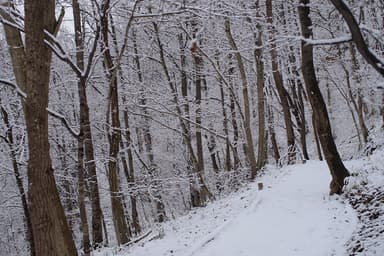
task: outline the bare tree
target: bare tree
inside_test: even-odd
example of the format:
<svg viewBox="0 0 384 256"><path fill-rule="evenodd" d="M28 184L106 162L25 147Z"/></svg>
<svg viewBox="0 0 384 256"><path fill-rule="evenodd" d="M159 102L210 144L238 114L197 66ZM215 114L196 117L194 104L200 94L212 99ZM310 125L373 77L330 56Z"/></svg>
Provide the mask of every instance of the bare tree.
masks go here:
<svg viewBox="0 0 384 256"><path fill-rule="evenodd" d="M329 119L325 103L318 85L313 60L313 45L307 44L303 41L301 44L302 60L302 71L307 92L308 92L308 97L312 107L316 126L322 148L332 176L332 180L330 186L330 194L341 194L343 187L345 178L349 176L349 172L345 167L341 159L333 138ZM309 0L300 0L300 4L298 8L302 33L304 38L311 38L312 34L312 28L311 30L312 23L308 13L310 13Z"/></svg>

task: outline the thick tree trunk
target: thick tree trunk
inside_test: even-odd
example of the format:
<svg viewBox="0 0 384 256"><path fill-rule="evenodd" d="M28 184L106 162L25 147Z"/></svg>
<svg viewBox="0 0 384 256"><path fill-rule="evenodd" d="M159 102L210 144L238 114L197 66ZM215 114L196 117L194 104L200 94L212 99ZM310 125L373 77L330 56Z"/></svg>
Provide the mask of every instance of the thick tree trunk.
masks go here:
<svg viewBox="0 0 384 256"><path fill-rule="evenodd" d="M310 101L313 110L320 141L324 154L326 160L332 176L332 180L330 186L330 194L341 194L343 187L345 178L349 176L349 172L345 167L341 159L334 141L332 135L331 127L325 103L318 85L313 60L313 47L311 44L307 44L303 41L301 45L302 59L302 70L306 88L308 93L308 97ZM311 28L312 24L309 14L310 13L309 0L300 0L300 4L298 8L302 33L304 38L311 38L312 34Z"/></svg>
<svg viewBox="0 0 384 256"><path fill-rule="evenodd" d="M26 48L25 60L26 74L25 78L28 83L26 90L27 96L25 104L26 106L26 122L28 138L29 159L28 164L28 195L31 218L36 254L40 256L71 256L78 255L75 246L60 199L56 185L50 155L50 147L48 139L48 96L50 77L51 52L44 42L45 36L44 29L52 32L55 25L55 0L46 0L37 2L32 0L26 0L24 9L25 17L25 40Z"/></svg>

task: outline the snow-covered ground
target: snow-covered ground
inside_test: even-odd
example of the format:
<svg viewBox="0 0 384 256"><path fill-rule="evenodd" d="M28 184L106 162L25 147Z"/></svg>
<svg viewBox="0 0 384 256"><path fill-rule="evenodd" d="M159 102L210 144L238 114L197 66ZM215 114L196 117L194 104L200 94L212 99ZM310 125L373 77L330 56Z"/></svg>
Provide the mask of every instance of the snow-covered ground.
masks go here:
<svg viewBox="0 0 384 256"><path fill-rule="evenodd" d="M328 186L330 179L329 171L324 162L314 161L309 161L305 164L300 164L277 169L270 166L265 174L254 183L226 197L209 204L207 207L194 210L187 215L163 224L162 228L163 238L159 239L152 239L156 232L128 248L121 249L113 248L105 249L95 255L100 256L124 256L128 255L145 256L233 256L241 255L246 256L262 255L267 256L311 256L350 255L346 251L346 244L359 224L356 213L349 204L345 204L343 200L337 196L330 197ZM258 191L257 182L263 182L264 190Z"/></svg>

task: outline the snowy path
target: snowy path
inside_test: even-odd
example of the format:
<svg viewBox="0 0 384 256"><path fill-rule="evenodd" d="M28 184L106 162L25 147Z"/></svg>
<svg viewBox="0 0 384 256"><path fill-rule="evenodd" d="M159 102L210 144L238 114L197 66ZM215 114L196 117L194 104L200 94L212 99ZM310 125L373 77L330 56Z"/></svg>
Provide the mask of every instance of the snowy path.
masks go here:
<svg viewBox="0 0 384 256"><path fill-rule="evenodd" d="M104 251L101 255L114 255L125 256L129 255L142 256L272 256L342 256L346 254L344 245L351 235L356 226L357 221L355 213L349 205L345 205L341 201L328 196L329 172L324 162L313 161L303 165L289 166L279 170L268 170L268 174L261 179L264 184L264 190L258 191L255 183L237 193L212 203L204 208L196 210L185 216L164 224L165 237L145 243L117 252L109 253Z"/></svg>
<svg viewBox="0 0 384 256"><path fill-rule="evenodd" d="M224 231L208 244L199 250L193 252L188 255L203 256L233 256L237 255L250 256L256 255L287 256L316 256L341 255L345 254L344 244L350 237L355 227L355 218L354 213L350 208L335 200L329 199L327 186L323 186L329 183L329 174L324 165L316 162L297 166L281 182L274 187L261 193L260 198L261 202L247 213L243 214Z"/></svg>

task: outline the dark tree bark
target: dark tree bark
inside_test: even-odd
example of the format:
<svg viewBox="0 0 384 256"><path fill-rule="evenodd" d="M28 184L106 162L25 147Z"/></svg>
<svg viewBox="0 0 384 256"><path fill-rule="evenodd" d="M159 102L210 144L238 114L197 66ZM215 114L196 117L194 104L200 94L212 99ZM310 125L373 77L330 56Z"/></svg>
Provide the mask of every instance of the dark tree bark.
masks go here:
<svg viewBox="0 0 384 256"><path fill-rule="evenodd" d="M51 55L51 51L45 44L45 30L53 33L55 22L55 0L45 0L37 2L32 0L26 0L24 5L25 21L25 53L26 81L28 81L28 85L26 89L27 96L25 104L26 108L26 122L28 138L28 150L29 154L28 169L28 195L31 218L36 254L40 256L72 256L77 255L76 249L59 196L53 172L50 154L50 147L48 139L48 96L50 77Z"/></svg>
<svg viewBox="0 0 384 256"><path fill-rule="evenodd" d="M117 241L119 245L128 243L130 240L130 229L127 222L124 209L124 203L123 196L121 192L120 184L118 159L121 137L121 129L119 113L119 109L118 84L115 67L109 46L109 22L108 17L105 13L101 20L103 43L104 59L109 85L109 107L110 118L108 115L108 121L111 117L111 127L110 142L108 166L108 174L112 207L113 220ZM102 9L109 10L109 0L107 0L103 5Z"/></svg>
<svg viewBox="0 0 384 256"><path fill-rule="evenodd" d="M269 105L268 108L268 128L272 146L273 151L273 155L275 159L275 163L278 164L279 164L280 158L279 148L277 143L275 130L274 127L274 116L272 108Z"/></svg>
<svg viewBox="0 0 384 256"><path fill-rule="evenodd" d="M331 173L332 179L330 186L330 194L341 194L343 187L345 178L349 176L349 172L345 167L341 159L334 141L332 135L331 127L325 103L319 87L315 72L313 60L313 46L302 41L301 45L302 59L302 71L306 88L308 93L308 97L312 107L320 141L324 154L326 160ZM300 4L298 8L302 33L304 38L312 38L312 22L309 16L310 13L309 0L299 0Z"/></svg>
<svg viewBox="0 0 384 256"><path fill-rule="evenodd" d="M101 245L103 241L102 224L102 213L99 194L95 160L94 155L94 149L91 129L89 109L86 88L86 83L87 77L79 76L78 87L80 111L80 134L78 139L79 151L78 157L85 157L86 162L85 166L88 172L88 178L90 189L90 198L92 210L92 233L93 247L95 248ZM84 61L84 48L83 35L81 23L81 17L80 8L78 0L72 0L72 5L74 21L75 39L76 49L77 47L76 56L76 64L83 72L85 68ZM83 172L83 166L81 166L81 170L79 166L79 172ZM83 159L78 159L78 161L83 162ZM86 244L89 242L85 241L83 242ZM87 231L83 229L83 233ZM96 44L97 38L94 44Z"/></svg>
<svg viewBox="0 0 384 256"><path fill-rule="evenodd" d="M129 120L128 111L126 108L123 113L124 122L125 126L125 132L127 153L128 161L129 173L127 172L125 173L128 185L130 186L134 186L135 184L135 174L133 161L132 146L131 130L129 124ZM132 226L133 230L132 231L137 234L141 233L141 228L138 215L137 206L137 202L136 193L134 192L130 194L131 206L131 210ZM126 101L124 97L123 100L124 105L126 105Z"/></svg>

